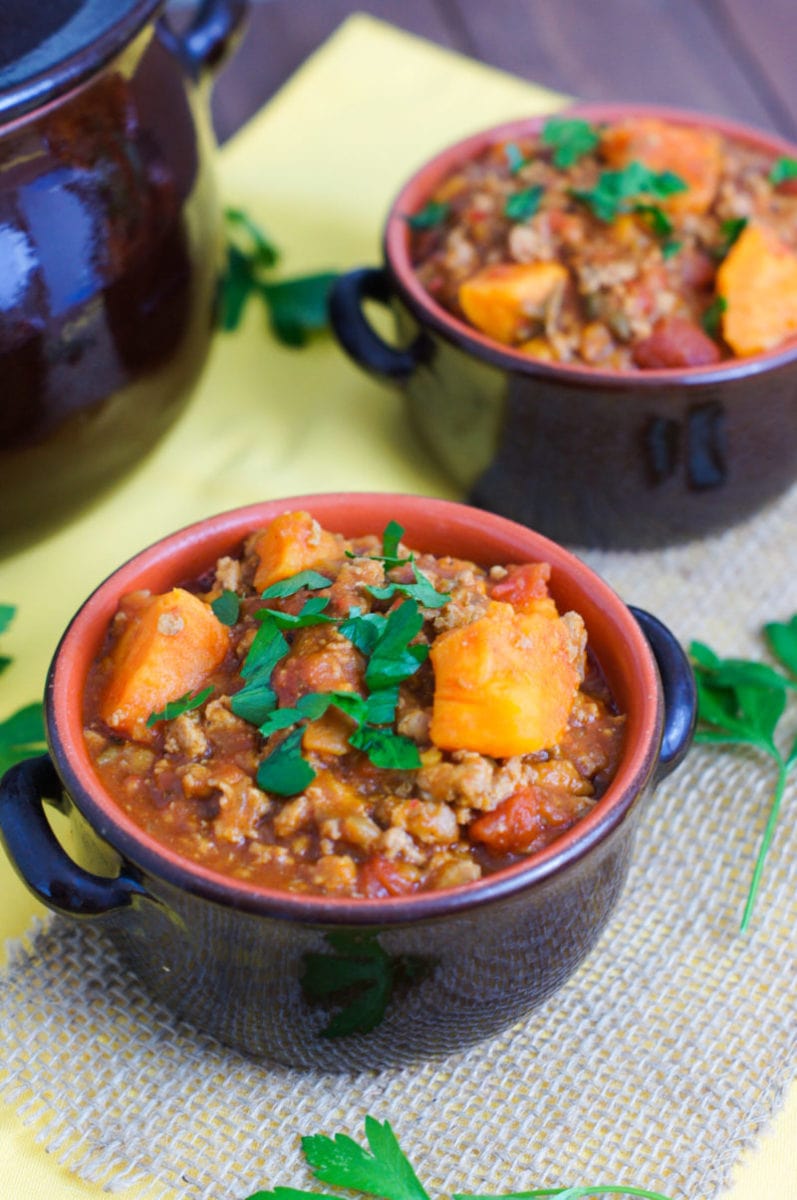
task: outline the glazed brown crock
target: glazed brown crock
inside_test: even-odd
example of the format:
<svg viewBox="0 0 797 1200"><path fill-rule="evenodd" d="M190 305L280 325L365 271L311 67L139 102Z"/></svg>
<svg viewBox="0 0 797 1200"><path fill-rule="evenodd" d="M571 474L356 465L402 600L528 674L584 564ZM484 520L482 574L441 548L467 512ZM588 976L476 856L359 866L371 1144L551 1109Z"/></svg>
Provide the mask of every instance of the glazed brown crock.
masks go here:
<svg viewBox="0 0 797 1200"><path fill-rule="evenodd" d="M672 636L654 617L631 610L588 567L554 543L503 518L451 502L386 494L337 494L273 501L213 517L161 541L120 568L88 599L69 626L54 657L47 684L46 705L50 755L13 767L0 784L0 834L15 867L37 898L62 915L100 921L149 989L180 1016L240 1049L295 1066L361 1069L413 1061L459 1049L522 1018L566 980L595 943L617 902L626 877L641 801L657 780L679 763L691 741L695 709L694 682L688 662ZM391 519L403 524L409 546L491 563L544 559L552 564L551 589L560 607L583 614L590 642L620 708L627 713L626 743L617 777L589 815L544 851L472 884L444 891L373 900L290 894L222 876L161 846L119 810L94 773L83 738L82 697L87 673L122 594L143 586L158 592L197 576L281 511L308 508L326 528L352 535L382 530ZM66 811L81 854L73 862L55 840L43 812L42 798Z"/></svg>
<svg viewBox="0 0 797 1200"><path fill-rule="evenodd" d="M330 308L333 327L345 351L369 373L402 389L412 425L448 474L476 504L525 523L567 544L625 548L653 547L709 534L752 515L797 479L797 340L774 351L700 368L621 372L543 363L493 341L441 308L420 285L412 268L407 217L421 208L448 173L492 143L517 139L539 129L545 118L514 121L476 134L441 151L410 178L391 207L383 233L384 266L359 269L341 277L332 290ZM690 125L705 125L774 156L797 156L797 147L781 139L723 119L671 109L625 105L578 106L572 113L592 122L611 121L632 115L656 116ZM400 348L387 344L369 322L363 305L373 299L393 309Z"/></svg>
<svg viewBox="0 0 797 1200"><path fill-rule="evenodd" d="M54 5L11 4L11 38L0 47L0 551L5 553L60 523L124 473L152 447L181 411L201 370L210 342L223 249L220 211L213 178L214 145L208 111L209 77L228 49L245 7L242 0L205 0L190 28L178 38L164 20L162 0L62 0Z"/></svg>

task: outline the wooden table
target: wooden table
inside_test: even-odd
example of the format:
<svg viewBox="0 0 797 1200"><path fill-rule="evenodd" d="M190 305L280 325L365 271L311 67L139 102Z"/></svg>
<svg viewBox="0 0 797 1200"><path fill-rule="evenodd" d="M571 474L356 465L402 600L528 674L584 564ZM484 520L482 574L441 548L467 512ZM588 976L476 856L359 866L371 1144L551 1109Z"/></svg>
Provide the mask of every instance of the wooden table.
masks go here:
<svg viewBox="0 0 797 1200"><path fill-rule="evenodd" d="M366 11L413 33L517 75L588 101L635 100L691 107L736 118L797 140L797 86L795 82L794 49L797 44L797 6L793 0L596 0L359 0L251 0L251 12L243 42L217 89L214 110L218 133L223 140L274 93L292 72L352 11Z"/></svg>

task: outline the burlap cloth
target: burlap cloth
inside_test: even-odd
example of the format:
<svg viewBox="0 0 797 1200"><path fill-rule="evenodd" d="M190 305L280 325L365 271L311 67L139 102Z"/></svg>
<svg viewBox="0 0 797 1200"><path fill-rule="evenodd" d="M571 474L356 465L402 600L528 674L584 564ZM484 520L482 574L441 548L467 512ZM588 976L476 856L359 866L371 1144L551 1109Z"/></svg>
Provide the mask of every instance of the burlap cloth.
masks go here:
<svg viewBox="0 0 797 1200"><path fill-rule="evenodd" d="M739 920L774 781L771 766L753 753L700 748L649 798L627 889L603 940L574 978L529 1020L460 1056L412 1069L345 1077L290 1071L245 1059L180 1025L148 998L92 926L53 920L16 943L0 983L0 1025L4 1047L0 1090L53 1154L81 1179L151 1197L238 1200L259 1187L308 1186L298 1135L343 1130L359 1138L365 1113L390 1120L433 1195L604 1181L656 1188L683 1200L711 1200L728 1184L730 1167L778 1107L797 1062L797 863L794 832L796 788L790 784L750 934L739 936ZM454 495L404 429L400 403L357 375L327 343L296 356L265 344L253 317L243 334L220 345L189 416L144 469L92 515L0 569L0 595L21 605L18 639L7 648L28 660L26 677L9 675L21 701L30 698L32 671L46 662L58 631L91 584L135 548L198 514L263 496L350 485ZM317 212L320 229L289 261L296 268L374 261L379 220L398 181L424 154L464 130L556 99L357 19L333 41L225 156L226 187L280 236L292 228L298 245ZM658 614L684 642L698 636L724 653L761 655L760 625L797 611L797 489L749 523L704 542L647 554L581 553L626 599ZM384 72L393 80L411 77L431 118L416 136L395 96L373 101L373 89ZM313 125L314 106L323 95L329 121L339 120L351 175L344 189L322 128ZM65 571L63 595L35 607L30 581L53 567ZM293 140L326 181L313 193L289 152ZM376 190L362 158L384 164ZM384 149L386 127L399 161L389 161ZM263 398L263 355L273 355ZM472 98L475 71L481 81L478 106ZM359 212L367 227L351 229Z"/></svg>

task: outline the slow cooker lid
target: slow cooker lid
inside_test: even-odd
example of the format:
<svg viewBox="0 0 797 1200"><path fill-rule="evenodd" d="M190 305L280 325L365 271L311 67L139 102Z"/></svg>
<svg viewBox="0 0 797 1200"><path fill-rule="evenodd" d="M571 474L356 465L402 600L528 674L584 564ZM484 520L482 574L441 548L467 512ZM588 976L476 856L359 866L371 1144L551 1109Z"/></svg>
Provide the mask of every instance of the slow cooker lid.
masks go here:
<svg viewBox="0 0 797 1200"><path fill-rule="evenodd" d="M37 0L3 0L0 9L0 120L7 121L42 104L89 77L120 51L164 0Z"/></svg>

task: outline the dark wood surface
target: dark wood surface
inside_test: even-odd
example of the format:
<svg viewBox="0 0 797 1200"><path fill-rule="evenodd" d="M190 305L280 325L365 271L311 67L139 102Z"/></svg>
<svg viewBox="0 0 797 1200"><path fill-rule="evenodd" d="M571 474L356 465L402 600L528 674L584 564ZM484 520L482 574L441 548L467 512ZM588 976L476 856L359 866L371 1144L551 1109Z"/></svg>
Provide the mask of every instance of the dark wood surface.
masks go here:
<svg viewBox="0 0 797 1200"><path fill-rule="evenodd" d="M367 0L354 4L341 0L252 0L246 31L236 56L223 71L213 102L218 136L226 138L268 99L290 75L353 11L366 12L459 52L585 100L633 100L680 105L733 117L797 140L797 0Z"/></svg>

